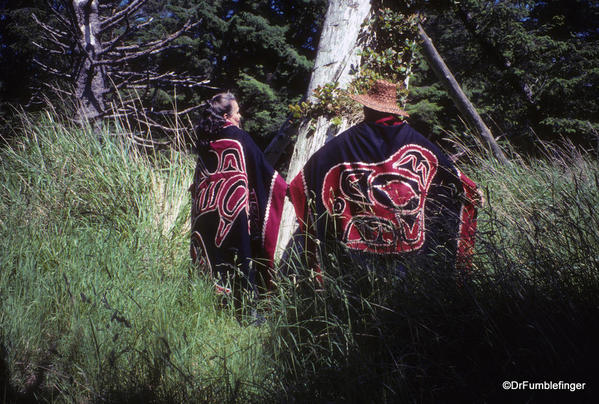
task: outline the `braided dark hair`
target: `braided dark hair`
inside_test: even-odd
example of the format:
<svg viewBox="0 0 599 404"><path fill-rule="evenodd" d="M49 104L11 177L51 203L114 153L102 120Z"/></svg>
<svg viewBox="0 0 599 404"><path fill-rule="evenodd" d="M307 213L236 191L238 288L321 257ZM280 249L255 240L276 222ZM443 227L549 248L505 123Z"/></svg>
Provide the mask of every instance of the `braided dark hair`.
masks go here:
<svg viewBox="0 0 599 404"><path fill-rule="evenodd" d="M225 114L231 114L233 107L232 102L236 100L235 96L230 92L218 93L205 103L200 110L200 116L197 125L195 126L196 146L196 150L202 148L207 147L225 123L226 121L224 117Z"/></svg>

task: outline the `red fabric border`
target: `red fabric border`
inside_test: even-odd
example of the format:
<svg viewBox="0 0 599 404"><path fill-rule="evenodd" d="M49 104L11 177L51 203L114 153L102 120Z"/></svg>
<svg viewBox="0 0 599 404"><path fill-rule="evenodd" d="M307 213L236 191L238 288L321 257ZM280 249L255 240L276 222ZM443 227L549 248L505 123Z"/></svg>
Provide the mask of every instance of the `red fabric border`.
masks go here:
<svg viewBox="0 0 599 404"><path fill-rule="evenodd" d="M307 199L305 182L303 168L291 182L289 186L290 194L290 198L295 210L301 232L307 237L305 246L307 255L309 260L308 264L315 273L315 279L322 288L324 283L321 267L319 260L319 252L315 240L317 236L311 222L309 202Z"/></svg>
<svg viewBox="0 0 599 404"><path fill-rule="evenodd" d="M305 193L305 182L304 180L303 169L291 182L289 185L290 197L292 203L294 207L295 212L299 222L300 230L304 233L306 230L306 226L307 214L306 210L307 202L307 197Z"/></svg>
<svg viewBox="0 0 599 404"><path fill-rule="evenodd" d="M287 185L282 176L275 171L274 177L272 181L268 203L269 209L265 218L263 237L263 247L269 260L269 266L274 267L274 258L283 208Z"/></svg>
<svg viewBox="0 0 599 404"><path fill-rule="evenodd" d="M405 122L393 115L388 116L380 119L374 122L377 124L381 124L387 126L398 126L403 124Z"/></svg>

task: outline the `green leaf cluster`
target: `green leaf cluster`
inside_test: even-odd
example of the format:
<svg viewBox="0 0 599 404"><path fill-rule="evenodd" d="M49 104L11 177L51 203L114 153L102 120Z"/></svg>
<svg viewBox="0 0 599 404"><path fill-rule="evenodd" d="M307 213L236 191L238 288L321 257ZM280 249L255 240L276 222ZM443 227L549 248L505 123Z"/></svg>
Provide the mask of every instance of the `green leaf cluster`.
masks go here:
<svg viewBox="0 0 599 404"><path fill-rule="evenodd" d="M415 40L418 19L415 15L408 15L388 7L377 9L369 21L365 23L368 28L368 36L359 40L362 50L360 51L361 63L360 67L353 72L354 76L347 90L339 89L336 83L330 83L317 87L313 94L315 101L311 103L304 101L300 103L290 105L289 108L294 118L305 117L311 119L321 116L331 119L334 124L340 124L342 116L352 119L360 114L361 107L349 98L349 94L366 92L372 85L375 80L382 79L397 83L404 83L411 74L413 59L418 46ZM404 105L409 93L405 87L399 86L397 96L400 104Z"/></svg>
<svg viewBox="0 0 599 404"><path fill-rule="evenodd" d="M382 79L397 83L404 83L411 73L414 55L417 49L417 44L416 40L417 32L418 16L414 14L407 14L388 8L382 8L377 11L369 23L371 36L369 42L361 52L361 71L354 83L354 91L361 92L367 90L373 80ZM405 104L407 92L403 91L398 94L401 104Z"/></svg>
<svg viewBox="0 0 599 404"><path fill-rule="evenodd" d="M328 83L323 86L317 86L313 92L314 102L303 102L296 104L289 105L289 109L294 119L306 118L311 119L315 119L322 116L328 118L335 125L340 125L342 117L354 116L360 113L360 109L357 105L349 96L348 91L338 87L337 83Z"/></svg>

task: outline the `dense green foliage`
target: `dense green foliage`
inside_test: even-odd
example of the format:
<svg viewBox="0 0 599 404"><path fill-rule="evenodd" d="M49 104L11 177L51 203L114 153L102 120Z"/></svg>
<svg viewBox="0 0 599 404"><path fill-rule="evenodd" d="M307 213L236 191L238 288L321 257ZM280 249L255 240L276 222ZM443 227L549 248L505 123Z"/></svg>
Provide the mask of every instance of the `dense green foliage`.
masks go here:
<svg viewBox="0 0 599 404"><path fill-rule="evenodd" d="M287 116L287 105L300 99L304 94L309 81L312 64L311 60L315 57L320 28L324 16L326 1L304 1L298 2L276 1L236 2L231 11L233 15L228 24L228 29L225 35L225 53L220 57L216 79L221 87L232 86L237 89L241 100L242 113L245 117L244 129L258 137L270 135L277 131Z"/></svg>
<svg viewBox="0 0 599 404"><path fill-rule="evenodd" d="M30 13L35 13L42 18L47 18L47 14L42 11L44 2L40 0L20 1L2 0L0 5L0 115L3 119L11 112L7 104L8 102L22 105L26 104L32 95L32 84L39 73L39 68L32 61L37 49L32 43L31 38L41 36L41 30L34 25Z"/></svg>
<svg viewBox="0 0 599 404"><path fill-rule="evenodd" d="M595 146L599 125L599 77L597 69L599 62L599 33L596 28L599 17L599 7L595 1L490 1L484 0L448 1L439 2L417 2L425 12L425 28L458 81L496 135L529 150L533 149L537 139L556 140L563 135L578 144ZM411 98L413 117L419 129L439 135L445 130L462 131L464 126L456 119L458 115L451 101L423 60L415 70Z"/></svg>
<svg viewBox="0 0 599 404"><path fill-rule="evenodd" d="M585 0L568 1L504 0L430 1L377 1L375 8L390 7L407 16L418 11L424 19L424 26L458 80L496 136L531 150L537 138L553 140L565 135L579 145L595 145L598 128L599 107L597 103L599 34L596 29L599 13L596 2ZM184 72L210 80L209 88L188 88L160 82L154 83L151 91L140 94L154 111L169 110L175 103L180 111L197 104L220 89L231 89L239 95L246 126L263 147L287 116L287 105L299 102L307 85L326 5L325 0L282 1L172 0L168 2L149 1L139 12L138 19L155 18L151 24L126 40L128 44L159 38L174 30L187 20L203 22L191 32L177 40L174 47L163 53L131 64L131 71L141 71L149 66L158 72ZM33 93L31 84L48 80L32 60L41 56L33 44L41 33L30 17L34 11L43 21L52 22L52 15L41 0L22 2L2 0L0 24L0 88L4 118L12 115L5 102L24 105ZM414 127L438 139L447 131L462 132L464 128L450 99L424 61L417 58L410 84L409 110ZM388 11L380 11L382 18L372 26L383 29L370 49L380 49L376 58L368 48L364 54L368 70L395 69L392 62L412 59L413 43L396 43L393 30L383 31L399 24ZM108 2L122 8L127 2ZM64 66L67 58L53 58Z"/></svg>

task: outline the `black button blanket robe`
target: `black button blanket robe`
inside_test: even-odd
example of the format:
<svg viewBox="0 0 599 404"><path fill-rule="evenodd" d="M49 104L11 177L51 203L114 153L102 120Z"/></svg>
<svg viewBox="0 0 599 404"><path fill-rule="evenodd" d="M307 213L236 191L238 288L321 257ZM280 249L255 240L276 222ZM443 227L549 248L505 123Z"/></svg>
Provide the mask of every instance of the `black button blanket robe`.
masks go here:
<svg viewBox="0 0 599 404"><path fill-rule="evenodd" d="M374 256L424 258L434 249L441 249L449 265L469 268L476 228L476 208L477 198L476 185L458 170L439 148L407 124L388 117L376 122L363 122L349 129L330 141L314 154L290 184L290 194L302 231L308 233L307 248L313 255L311 266L319 272L322 263L318 262L317 245L328 237L342 242L354 257ZM406 269L400 264L401 271Z"/></svg>
<svg viewBox="0 0 599 404"><path fill-rule="evenodd" d="M228 124L219 133L206 150L200 150L193 183L190 189L192 196L191 229L191 257L194 262L211 272L219 292L230 293L234 273L244 275L236 278L242 287L252 290L270 287L270 270L272 266L287 184L265 159L262 152L247 133L235 126Z"/></svg>

